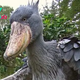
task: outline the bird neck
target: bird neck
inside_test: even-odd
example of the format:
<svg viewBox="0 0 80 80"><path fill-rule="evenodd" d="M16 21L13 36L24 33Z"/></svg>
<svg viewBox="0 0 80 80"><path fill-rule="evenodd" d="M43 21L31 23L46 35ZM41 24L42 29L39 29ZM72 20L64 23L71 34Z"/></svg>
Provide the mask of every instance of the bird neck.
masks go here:
<svg viewBox="0 0 80 80"><path fill-rule="evenodd" d="M38 38L32 43L28 46L28 50L29 54L28 52L28 57L31 59L29 60L32 67L36 62L38 64L37 60L38 61L41 62L40 61L42 60L39 61L39 59L40 59L43 57L44 53L45 53L43 49L45 45L42 35L38 36L40 37L36 37ZM33 65L32 66L32 64L33 64Z"/></svg>
<svg viewBox="0 0 80 80"><path fill-rule="evenodd" d="M53 55L49 53L46 47L47 47L46 44L43 39L42 35L41 35L36 39L38 40L36 40L31 44L28 46L28 57L30 66L32 70L33 76L34 79L32 80L44 80L45 77L45 80L56 80L54 79L56 74L58 74L55 72L59 72L56 70L58 70L56 62L54 61L57 61L53 59L55 58L52 56Z"/></svg>
<svg viewBox="0 0 80 80"><path fill-rule="evenodd" d="M32 43L28 46L28 56L30 65L33 71L37 72L38 70L39 72L41 67L42 69L44 65L42 64L44 64L43 61L45 61L41 59L44 59L44 55L45 53L44 48L45 44L42 36L41 34L38 38L37 36L37 39Z"/></svg>

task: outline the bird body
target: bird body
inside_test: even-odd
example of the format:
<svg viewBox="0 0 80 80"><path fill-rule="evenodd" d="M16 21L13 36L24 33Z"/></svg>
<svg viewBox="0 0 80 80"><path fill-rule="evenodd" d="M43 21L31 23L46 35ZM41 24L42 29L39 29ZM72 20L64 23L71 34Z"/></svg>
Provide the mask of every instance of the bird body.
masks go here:
<svg viewBox="0 0 80 80"><path fill-rule="evenodd" d="M44 39L39 37L39 40L37 37L37 41L34 42L28 46L28 57L29 63L31 67L33 76L33 80L76 80L76 79L78 80L78 76L77 72L70 68L67 63L66 64L62 58L62 56L60 50L58 46L58 43L55 41L48 41L46 42L43 40Z"/></svg>
<svg viewBox="0 0 80 80"><path fill-rule="evenodd" d="M65 77L61 69L60 68L60 64L59 59L56 58L58 58L57 54L59 53L57 49L56 50L57 47L55 43L48 42L44 42L42 38L41 40L40 36L38 41L38 39L37 37L37 41L36 41L28 46L28 53L29 63L31 67L33 75L33 80L63 80L61 79L65 80ZM52 47L53 46L55 47Z"/></svg>
<svg viewBox="0 0 80 80"><path fill-rule="evenodd" d="M75 54L77 53L77 55L75 55L75 60L73 57L73 52L74 48L80 48L73 40L67 39L65 41L61 41L58 47L58 43L55 41L49 41L45 42L43 38L43 25L42 20L39 14L38 10L38 6L39 0L34 4L34 3L30 5L30 4L27 6L21 6L13 13L12 14L10 18L11 29L11 33L9 43L7 48L4 54L4 58L7 60L9 60L13 58L24 51L27 47L28 61L28 66L31 70L32 76L32 80L78 80L79 70L80 72L79 61L79 57L77 58L79 51L76 51ZM72 42L75 43L73 48ZM67 54L68 52L68 55L64 55ZM72 50L72 52L70 52L71 50ZM78 42L80 45L79 41ZM72 67L71 65L72 63ZM29 79L29 77L27 78ZM30 79L31 80L31 77Z"/></svg>

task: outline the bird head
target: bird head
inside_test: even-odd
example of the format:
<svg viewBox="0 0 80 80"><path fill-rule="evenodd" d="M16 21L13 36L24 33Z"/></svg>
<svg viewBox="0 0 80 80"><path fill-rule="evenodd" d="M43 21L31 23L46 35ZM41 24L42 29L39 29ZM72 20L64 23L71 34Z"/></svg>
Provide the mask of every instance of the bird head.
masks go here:
<svg viewBox="0 0 80 80"><path fill-rule="evenodd" d="M28 46L30 44L36 40L38 36L42 33L43 30L42 25L42 21L38 11L38 6L39 0L35 3L29 4L26 6L21 6L15 10L12 14L10 18L11 30L10 37L8 45L4 54L4 58L7 60L9 60L15 57L19 54L23 52Z"/></svg>

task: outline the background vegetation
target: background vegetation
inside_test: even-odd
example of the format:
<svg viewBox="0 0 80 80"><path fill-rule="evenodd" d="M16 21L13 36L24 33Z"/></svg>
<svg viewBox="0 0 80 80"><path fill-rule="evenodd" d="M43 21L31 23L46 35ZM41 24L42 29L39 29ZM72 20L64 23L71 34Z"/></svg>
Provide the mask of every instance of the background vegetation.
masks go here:
<svg viewBox="0 0 80 80"><path fill-rule="evenodd" d="M52 3L51 7L46 6L49 4L45 4L47 5L42 9L44 10L41 14L43 21L44 26L44 30L43 34L45 41L51 40L56 39L54 40L59 40L63 38L64 37L73 36L73 35L78 37L79 39L80 37L80 32L79 34L80 28L80 7L79 9L80 5L80 0L55 0L55 1L53 0ZM0 78L2 78L9 75L13 73L17 70L23 65L22 58L25 57L25 54L20 55L15 59L13 61L7 62L3 59L3 54L5 50L8 43L9 36L10 32L10 27L9 20L10 14L13 10L14 9L7 6L0 6L1 7L3 8L1 12L0 13L1 16L3 14L8 16L9 17L5 20L0 20Z"/></svg>

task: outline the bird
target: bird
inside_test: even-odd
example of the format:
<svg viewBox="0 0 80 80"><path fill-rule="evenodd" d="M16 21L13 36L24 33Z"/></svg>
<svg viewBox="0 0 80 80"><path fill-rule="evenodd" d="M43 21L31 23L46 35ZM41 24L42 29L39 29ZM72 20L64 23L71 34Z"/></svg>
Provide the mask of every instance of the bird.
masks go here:
<svg viewBox="0 0 80 80"><path fill-rule="evenodd" d="M31 70L32 75L32 79L29 80L32 80L79 80L80 70L80 41L75 37L65 38L58 42L53 40L51 41L44 41L43 34L43 24L42 19L39 13L38 8L39 0L37 0L37 2L36 3L32 2L30 5L30 3L26 6L21 6L16 9L11 15L10 18L11 30L10 37L8 45L4 54L4 59L9 61L10 60L14 58L19 54L20 54L25 50L27 49L26 53L27 53L28 66ZM30 79L28 78L27 80L28 80Z"/></svg>

